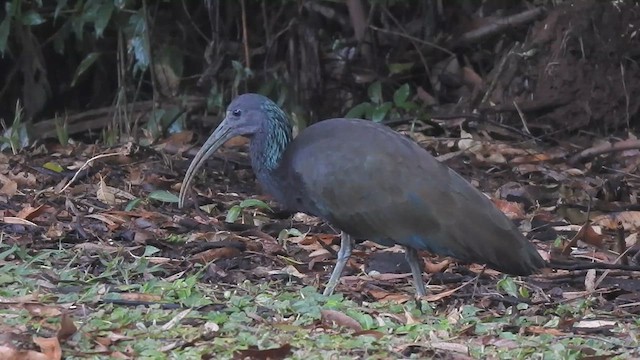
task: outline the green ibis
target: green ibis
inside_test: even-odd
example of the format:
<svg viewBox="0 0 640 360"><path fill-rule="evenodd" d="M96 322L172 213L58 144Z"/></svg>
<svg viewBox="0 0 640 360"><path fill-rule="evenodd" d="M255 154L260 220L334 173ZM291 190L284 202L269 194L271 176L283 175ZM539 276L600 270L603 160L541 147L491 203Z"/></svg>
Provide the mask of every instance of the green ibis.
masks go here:
<svg viewBox="0 0 640 360"><path fill-rule="evenodd" d="M453 170L441 163L413 141L385 126L368 120L338 118L321 121L305 129L294 140L288 116L269 98L256 94L244 94L234 99L228 107L223 121L206 141L189 166L181 188L179 206L183 207L187 190L196 172L221 145L233 137L242 135L250 138L250 156L253 172L265 191L286 208L320 217L341 230L341 243L335 267L324 290L325 296L333 293L352 250L354 238L368 239L386 246L403 245L418 296L426 295L418 249L469 262L483 263L496 270L513 275L531 275L546 264L535 248L518 230L515 226L489 199Z"/></svg>

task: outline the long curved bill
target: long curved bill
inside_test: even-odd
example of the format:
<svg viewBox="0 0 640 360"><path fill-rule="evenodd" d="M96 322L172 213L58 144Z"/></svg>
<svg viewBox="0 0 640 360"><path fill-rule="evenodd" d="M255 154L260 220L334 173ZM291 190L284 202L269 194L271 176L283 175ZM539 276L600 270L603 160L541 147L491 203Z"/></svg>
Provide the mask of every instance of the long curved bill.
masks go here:
<svg viewBox="0 0 640 360"><path fill-rule="evenodd" d="M226 119L223 121L210 136L203 145L192 161L186 173L181 187L178 206L182 209L186 196L187 191L195 174L210 156L223 144L230 139L236 136L233 128Z"/></svg>

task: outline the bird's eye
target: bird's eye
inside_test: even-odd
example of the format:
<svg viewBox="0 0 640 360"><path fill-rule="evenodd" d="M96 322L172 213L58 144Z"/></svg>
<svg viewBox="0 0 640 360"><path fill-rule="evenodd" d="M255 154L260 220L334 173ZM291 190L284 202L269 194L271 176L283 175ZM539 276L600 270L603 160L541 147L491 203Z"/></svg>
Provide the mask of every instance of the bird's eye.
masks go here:
<svg viewBox="0 0 640 360"><path fill-rule="evenodd" d="M232 115L235 117L239 117L242 113L243 112L239 109L235 109L232 111Z"/></svg>

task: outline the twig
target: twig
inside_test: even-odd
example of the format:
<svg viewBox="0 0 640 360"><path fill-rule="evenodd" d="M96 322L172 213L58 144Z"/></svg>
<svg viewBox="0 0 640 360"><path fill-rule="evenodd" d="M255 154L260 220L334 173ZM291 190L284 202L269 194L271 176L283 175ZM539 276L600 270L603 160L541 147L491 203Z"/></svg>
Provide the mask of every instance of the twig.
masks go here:
<svg viewBox="0 0 640 360"><path fill-rule="evenodd" d="M396 31L384 29L373 25L369 25L370 28L377 31L386 33L403 37L408 39L422 44L433 48L441 51L451 56L455 56L455 54L451 51L434 43L426 41L416 37L406 34L401 33Z"/></svg>
<svg viewBox="0 0 640 360"><path fill-rule="evenodd" d="M549 267L553 269L570 270L568 271L581 270L595 269L604 270L609 269L614 270L618 270L635 271L640 272L640 266L618 264L602 263L587 263L583 262L572 264L552 262Z"/></svg>
<svg viewBox="0 0 640 360"><path fill-rule="evenodd" d="M514 99L513 104L517 111L521 120L524 129L528 135L533 136L528 128L524 113L521 110L518 105L516 101Z"/></svg>
<svg viewBox="0 0 640 360"><path fill-rule="evenodd" d="M113 156L126 155L126 151L120 151L120 152L104 154L97 155L87 160L76 172L72 178L58 193L59 194L65 191L77 178L83 169L87 167L90 163L98 159Z"/></svg>
<svg viewBox="0 0 640 360"><path fill-rule="evenodd" d="M245 67L247 68L251 68L248 40L248 35L247 22L246 15L245 0L240 0L242 15L241 13L242 23L243 37L243 41L245 60Z"/></svg>
<svg viewBox="0 0 640 360"><path fill-rule="evenodd" d="M587 211L586 220L580 229L570 241L565 246L562 251L562 255L569 255L571 252L571 247L575 246L578 240L583 238L585 235L587 230L587 226L589 226L592 199L590 195Z"/></svg>
<svg viewBox="0 0 640 360"><path fill-rule="evenodd" d="M625 98L625 102L626 108L625 106L626 114L626 119L627 131L630 131L630 117L629 108L630 100L625 80L625 69L621 61L620 66L621 76L621 80L623 87Z"/></svg>
<svg viewBox="0 0 640 360"><path fill-rule="evenodd" d="M487 102L491 94L495 88L497 84L498 80L500 76L503 72L506 66L507 61L512 54L514 49L520 44L516 43L509 51L504 54L496 70L495 74L484 95L479 105L481 106Z"/></svg>
<svg viewBox="0 0 640 360"><path fill-rule="evenodd" d="M622 224L623 223L619 221L616 228L617 232L617 239L618 251L620 254L620 263L624 265L628 265L629 264L628 259L625 238L625 233L624 228Z"/></svg>
<svg viewBox="0 0 640 360"><path fill-rule="evenodd" d="M455 46L461 46L476 42L506 30L509 28L520 26L532 22L537 18L544 13L545 9L541 7L532 9L504 18L498 19L488 25L468 32L461 35L455 42Z"/></svg>
<svg viewBox="0 0 640 360"><path fill-rule="evenodd" d="M409 40L416 50L418 55L419 56L429 80L431 77L431 73L428 66L427 62L421 50L415 41L411 39L408 33L401 24L396 18L385 6L382 7L387 15L405 35L405 36L409 36Z"/></svg>
<svg viewBox="0 0 640 360"><path fill-rule="evenodd" d="M583 159L607 153L638 149L640 149L640 140L632 139L628 139L611 144L611 143L600 144L590 148L586 149L575 155L569 160L569 164L574 164Z"/></svg>

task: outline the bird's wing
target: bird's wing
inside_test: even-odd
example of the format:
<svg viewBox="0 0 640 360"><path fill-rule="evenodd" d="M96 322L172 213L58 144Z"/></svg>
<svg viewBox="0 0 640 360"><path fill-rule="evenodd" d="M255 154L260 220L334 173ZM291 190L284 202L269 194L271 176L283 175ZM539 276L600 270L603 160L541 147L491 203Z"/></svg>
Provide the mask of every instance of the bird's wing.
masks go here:
<svg viewBox="0 0 640 360"><path fill-rule="evenodd" d="M428 155L418 145L399 135L389 132L365 132L359 136L368 136L371 142L353 141L353 136L335 136L320 140L300 151L300 161L294 164L307 199L311 201L320 215L342 230L354 236L368 238L375 241L391 240L395 243L444 255L454 256L462 260L483 262L506 272L523 273L537 261L537 254L530 254L531 247L513 225L489 200L455 172Z"/></svg>

